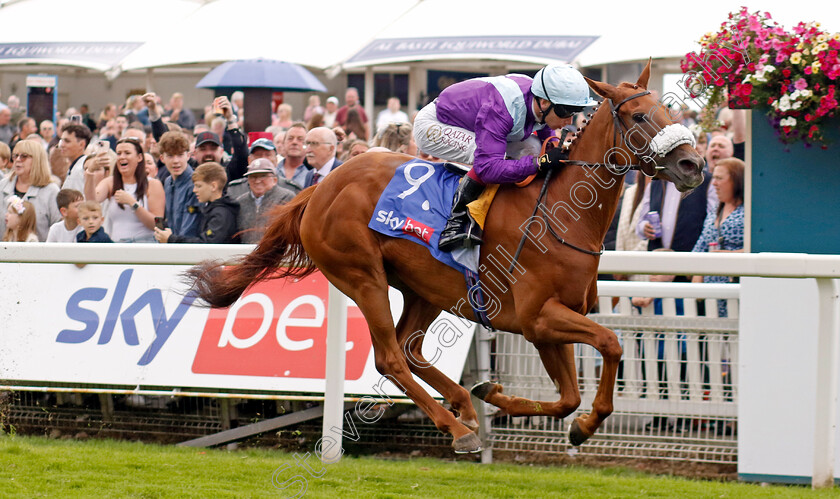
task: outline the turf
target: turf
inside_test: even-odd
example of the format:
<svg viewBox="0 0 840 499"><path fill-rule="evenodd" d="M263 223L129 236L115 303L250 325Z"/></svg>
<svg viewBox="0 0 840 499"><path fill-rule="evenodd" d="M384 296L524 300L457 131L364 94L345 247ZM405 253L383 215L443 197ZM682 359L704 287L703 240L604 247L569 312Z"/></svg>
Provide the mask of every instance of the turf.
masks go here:
<svg viewBox="0 0 840 499"><path fill-rule="evenodd" d="M422 458L406 460L389 460L373 457L345 457L337 464L322 465L313 455L307 461L318 478L297 466L294 455L274 450L245 450L231 451L187 448L105 440L77 441L3 435L0 439L0 498L39 497L154 498L293 497L305 487L305 497L401 498L405 497L462 498L519 497L537 498L554 497L572 498L577 497L837 497L835 491L815 491L802 487L786 487L690 480L649 475L620 468L595 470L576 467L550 467L507 464L482 465L471 462ZM291 479L289 488L277 489L272 482L273 474L278 484ZM284 464L290 467L276 473Z"/></svg>

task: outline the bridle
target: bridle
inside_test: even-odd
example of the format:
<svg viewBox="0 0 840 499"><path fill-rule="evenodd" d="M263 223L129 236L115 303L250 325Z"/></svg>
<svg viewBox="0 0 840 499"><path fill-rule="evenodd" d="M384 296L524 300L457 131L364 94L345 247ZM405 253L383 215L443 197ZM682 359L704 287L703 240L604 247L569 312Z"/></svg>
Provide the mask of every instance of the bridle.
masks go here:
<svg viewBox="0 0 840 499"><path fill-rule="evenodd" d="M546 209L542 202L546 195L549 183L555 169L549 169L547 173L535 206L513 258L508 271L512 273L523 248L532 222L539 210L548 230L559 243L577 251L593 256L600 256L606 250L602 242L600 251L594 251L579 247L565 240L555 231L547 217ZM619 111L622 105L634 99L651 94L646 90L627 97L615 105L611 98L605 98L609 103L614 123L614 133L613 150L619 143L619 136L624 143L629 145L626 135L629 129L619 115ZM614 165L607 163L595 163L573 160L562 160L563 165L595 167L602 166L614 173L625 173L630 170L637 170L647 175L641 165ZM568 130L564 128L560 138L560 143L563 144ZM666 167L654 166L657 171ZM620 172L615 171L617 166L621 168Z"/></svg>

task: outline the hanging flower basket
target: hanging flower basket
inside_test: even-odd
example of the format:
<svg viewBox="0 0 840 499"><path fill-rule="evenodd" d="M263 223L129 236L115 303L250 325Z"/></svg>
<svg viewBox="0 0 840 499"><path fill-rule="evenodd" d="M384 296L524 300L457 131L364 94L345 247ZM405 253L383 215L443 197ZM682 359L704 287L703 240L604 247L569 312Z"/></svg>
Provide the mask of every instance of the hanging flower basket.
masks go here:
<svg viewBox="0 0 840 499"><path fill-rule="evenodd" d="M681 65L682 71L687 74L686 87L695 98L705 102L701 126L708 131L717 127L713 116L726 99L730 108L763 108L777 132L780 140L787 144L802 141L806 147L816 143L826 148L824 128L837 112L837 79L840 74L840 33L829 33L821 30L819 23L800 23L789 32L772 20L769 13L750 13L743 6L739 12L730 14L717 32L704 35L700 41L701 51L687 54Z"/></svg>

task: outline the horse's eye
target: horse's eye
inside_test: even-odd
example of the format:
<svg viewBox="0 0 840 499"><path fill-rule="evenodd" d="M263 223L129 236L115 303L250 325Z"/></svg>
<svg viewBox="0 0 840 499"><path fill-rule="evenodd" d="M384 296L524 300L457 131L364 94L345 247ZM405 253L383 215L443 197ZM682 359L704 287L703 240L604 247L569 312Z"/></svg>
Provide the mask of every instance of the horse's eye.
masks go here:
<svg viewBox="0 0 840 499"><path fill-rule="evenodd" d="M645 119L645 115L642 113L634 113L632 116L632 118L635 122L640 123L644 121Z"/></svg>

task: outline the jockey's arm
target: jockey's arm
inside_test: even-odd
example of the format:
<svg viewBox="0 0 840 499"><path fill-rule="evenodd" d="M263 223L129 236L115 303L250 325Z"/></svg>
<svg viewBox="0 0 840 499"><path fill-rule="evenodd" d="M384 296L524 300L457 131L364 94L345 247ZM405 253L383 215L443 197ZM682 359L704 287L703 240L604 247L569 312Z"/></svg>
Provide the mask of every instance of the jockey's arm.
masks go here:
<svg viewBox="0 0 840 499"><path fill-rule="evenodd" d="M507 135L512 128L513 124L510 116L502 116L482 109L477 116L476 137L476 146L473 167L474 172L482 182L498 184L520 182L537 171L536 162L534 156L528 155L518 159L505 159L507 147Z"/></svg>

